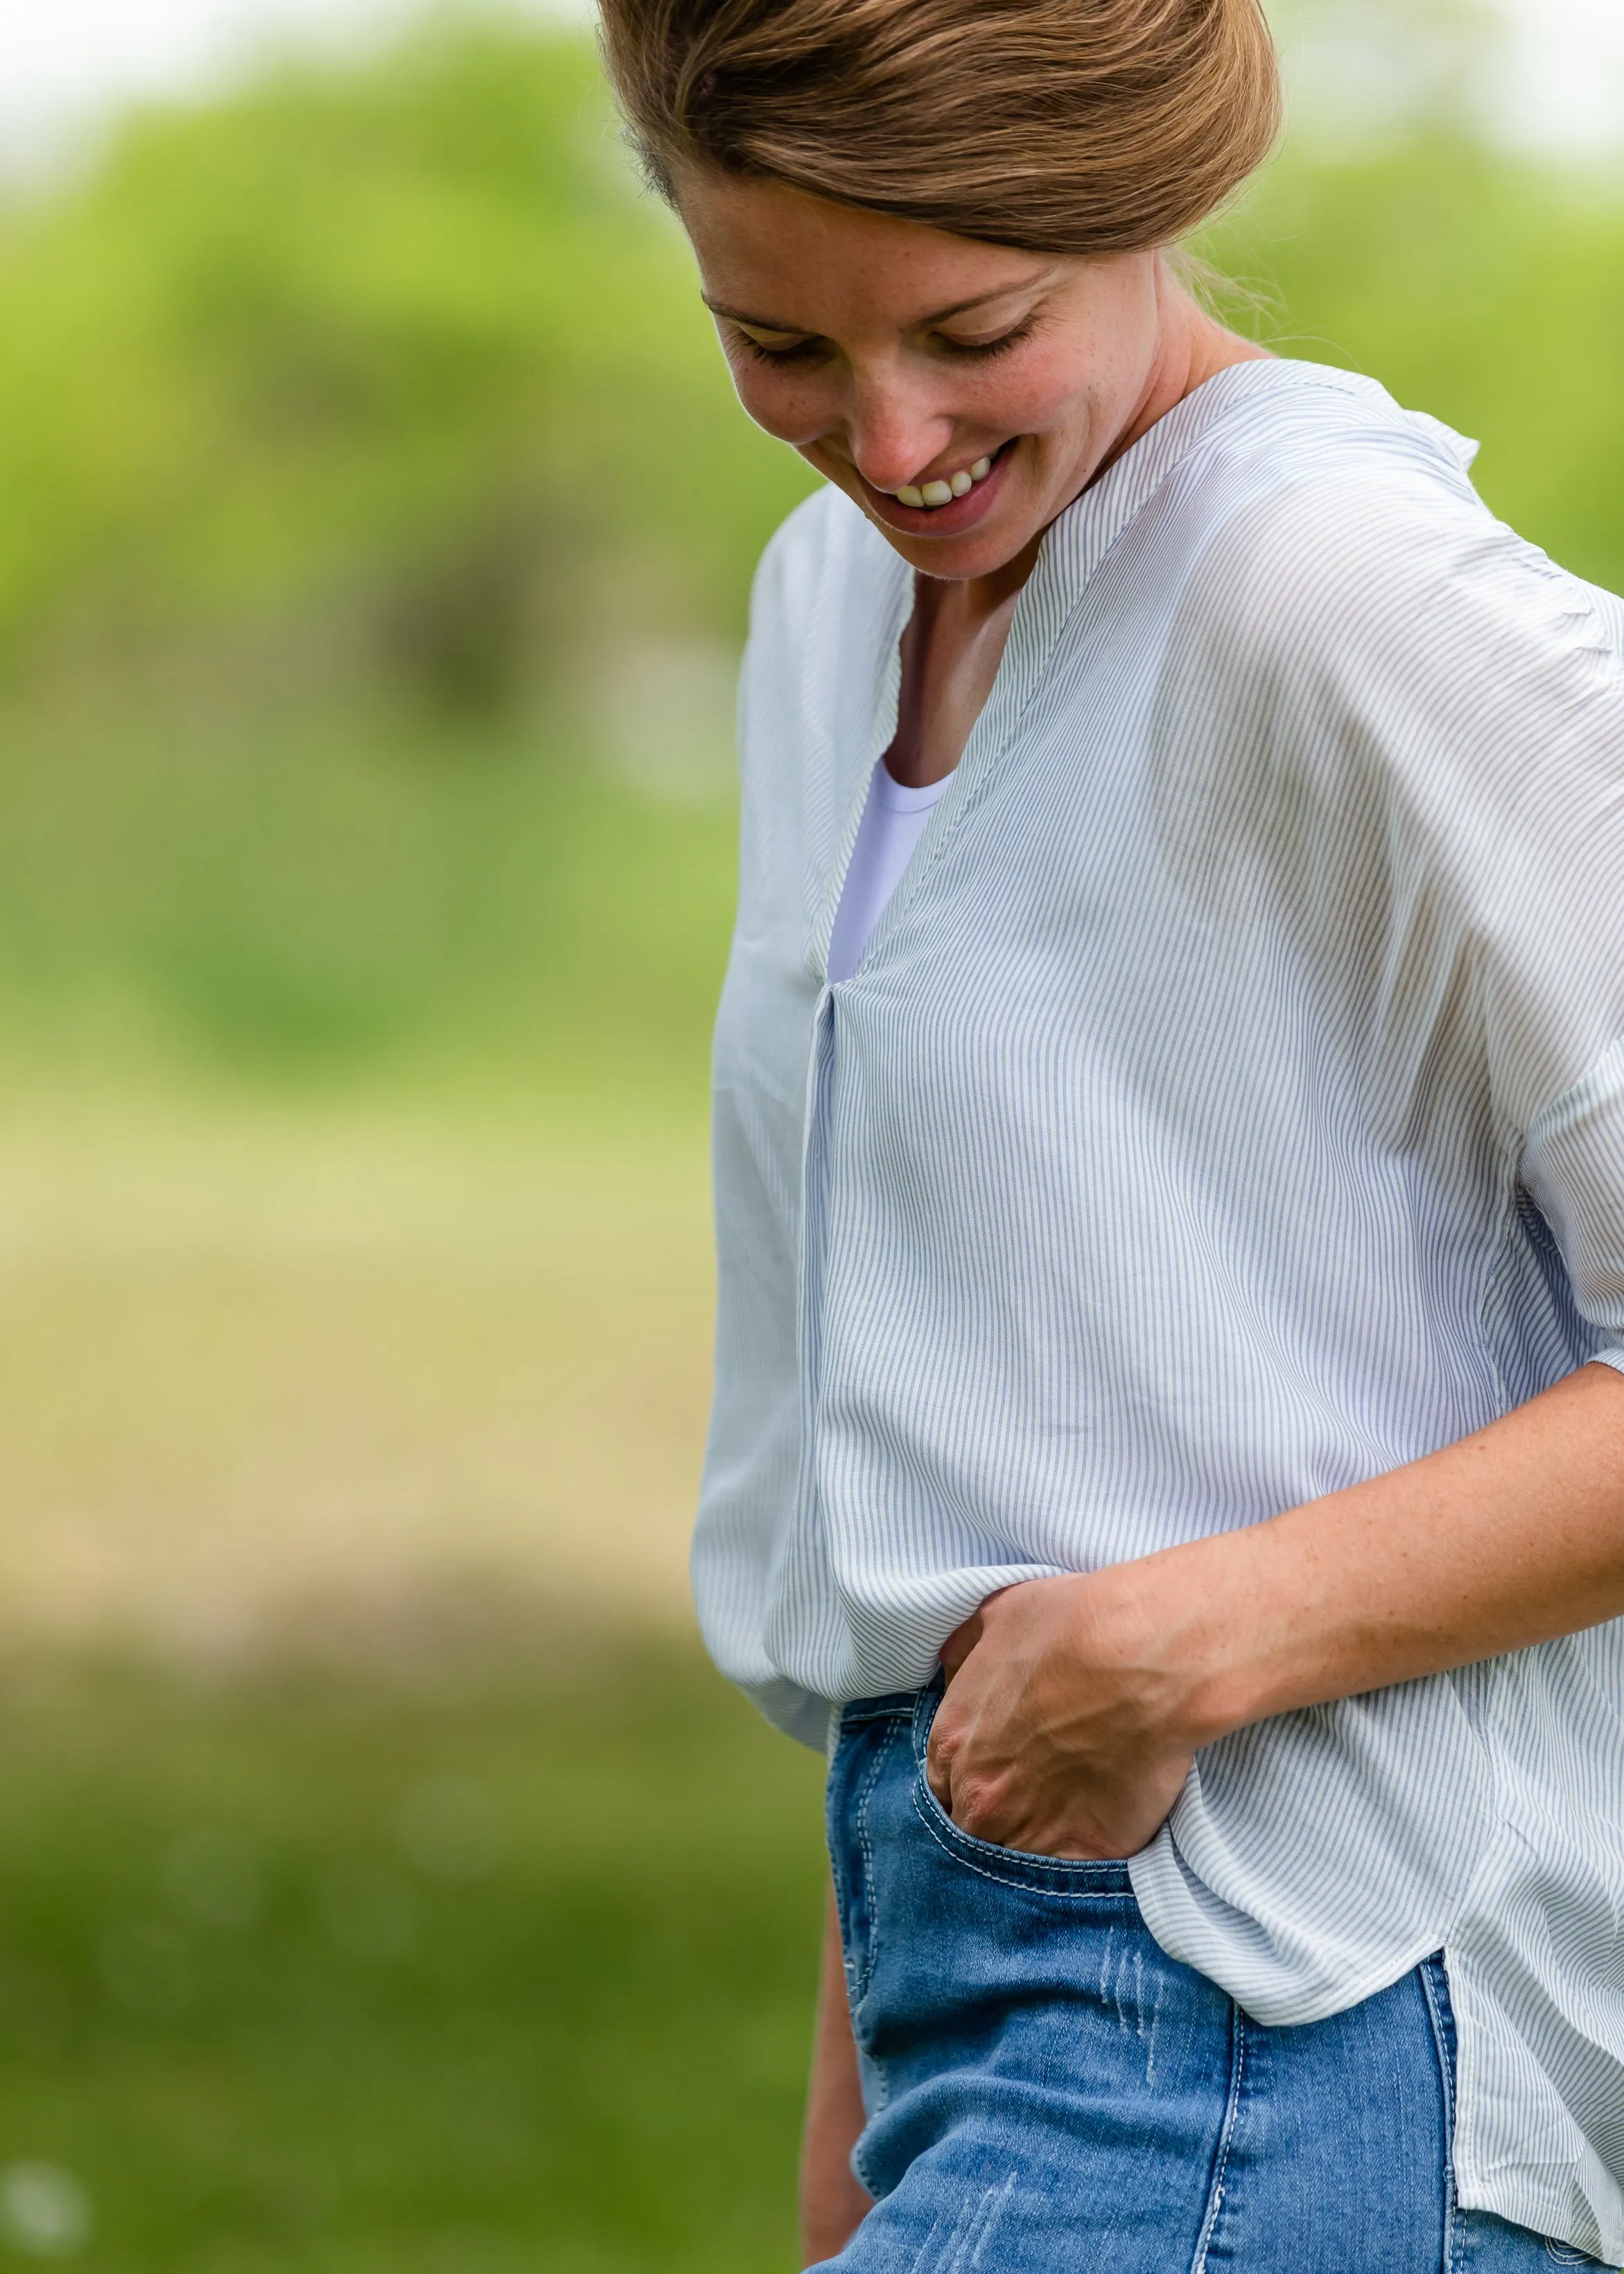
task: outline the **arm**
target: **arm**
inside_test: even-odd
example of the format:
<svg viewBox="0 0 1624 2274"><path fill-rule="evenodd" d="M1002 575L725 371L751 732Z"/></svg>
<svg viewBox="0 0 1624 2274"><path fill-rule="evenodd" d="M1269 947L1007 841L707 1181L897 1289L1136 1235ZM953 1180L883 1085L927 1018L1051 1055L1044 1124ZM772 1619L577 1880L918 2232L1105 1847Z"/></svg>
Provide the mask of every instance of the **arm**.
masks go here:
<svg viewBox="0 0 1624 2274"><path fill-rule="evenodd" d="M812 2068L801 2165L802 2251L808 2266L839 2254L870 2206L871 2199L852 2173L849 2160L865 2120L846 1988L838 1919L831 1894L827 1907Z"/></svg>
<svg viewBox="0 0 1624 2274"><path fill-rule="evenodd" d="M1037 1853L1085 1856L1130 1856L1153 1839L1179 1795L1196 1750L1249 1723L1539 1644L1624 1614L1624 1374L1592 1364L1472 1437L1392 1472L1249 1527L1091 1574L1026 1583L994 1597L950 1639L942 1654L951 1682L931 1734L929 1781L955 1819L978 1836Z"/></svg>
<svg viewBox="0 0 1624 2274"><path fill-rule="evenodd" d="M1580 1316L1612 1346L1624 1348L1624 668L1577 585L1534 564L1466 495L1354 453L1229 523L1206 552L1167 685L1177 727L1181 784L1230 780L1239 719L1259 722L1281 802L1258 808L1285 832L1295 799L1320 800L1327 830L1379 810L1400 930L1380 935L1411 1008L1366 1045L1414 1065L1417 1105L1464 1045L1492 1101L1496 1146L1519 1132L1515 1178L1552 1235ZM944 1647L951 1684L931 1738L932 1788L968 1830L1035 1852L1109 1856L1138 1852L1167 1818L1199 1749L1252 1723L1538 1644L1624 1614L1624 1376L1593 1364L1460 1444L1244 1529L1101 1572L1013 1587L985 1606ZM1303 956L1343 955L1365 934L1365 870L1354 862L1304 936ZM1222 859L1237 824L1222 801L1191 808ZM1455 1028L1440 1008L1469 968L1477 1025ZM1323 747L1299 742L1297 722L1308 715L1336 723ZM1204 694L1221 666L1232 697L1216 706Z"/></svg>

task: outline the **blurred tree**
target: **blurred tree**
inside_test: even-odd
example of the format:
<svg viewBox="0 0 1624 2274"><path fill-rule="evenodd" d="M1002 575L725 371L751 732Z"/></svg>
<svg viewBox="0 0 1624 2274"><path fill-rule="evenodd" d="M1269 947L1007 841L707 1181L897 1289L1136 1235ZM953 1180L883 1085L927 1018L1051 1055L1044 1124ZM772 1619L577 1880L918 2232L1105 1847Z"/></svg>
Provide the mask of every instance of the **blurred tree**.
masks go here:
<svg viewBox="0 0 1624 2274"><path fill-rule="evenodd" d="M438 699L467 709L500 705L531 671L575 652L587 627L651 621L666 629L736 628L754 553L808 481L789 458L740 420L673 225L639 196L619 148L590 49L579 40L468 22L426 29L380 64L285 75L214 109L138 121L88 184L11 217L0 258L0 656L17 663L47 629L117 641L291 639L315 669L379 661Z"/></svg>
<svg viewBox="0 0 1624 2274"><path fill-rule="evenodd" d="M601 682L631 644L737 640L750 568L766 535L811 478L737 412L675 224L635 189L588 42L574 35L446 19L370 63L287 72L212 107L137 119L89 177L11 212L0 228L0 672L45 674L175 652L232 685L256 656L312 690L380 678L462 713L492 713L567 675ZM1624 312L1624 209L1485 146L1468 98L1494 49L1484 0L1280 0L1278 15L1303 92L1303 132L1213 244L1219 263L1260 284L1285 350L1354 363L1484 439L1486 493L1552 552L1593 576L1624 582L1624 475L1615 383Z"/></svg>
<svg viewBox="0 0 1624 2274"><path fill-rule="evenodd" d="M38 699L0 701L0 1062L205 1063L326 1079L384 1065L583 1096L635 1078L696 1103L733 871L726 722L746 587L759 546L810 477L737 410L674 223L636 192L584 41L466 20L421 31L368 64L287 73L207 108L137 119L89 172L0 214L0 674ZM1477 478L1498 510L1574 568L1624 587L1624 207L1613 190L1498 153L1457 90L1491 52L1490 23L1465 0L1455 30L1427 0L1278 0L1302 98L1288 152L1212 240L1215 263L1258 291L1242 316L1287 352L1357 366L1485 442ZM553 698L573 686L593 696L590 735ZM522 763L541 749L618 761L609 768Z"/></svg>
<svg viewBox="0 0 1624 2274"><path fill-rule="evenodd" d="M1615 377L1624 360L1624 202L1598 183L1575 182L1500 154L1463 132L1433 128L1393 147L1329 158L1293 154L1272 170L1252 204L1215 234L1211 254L1221 269L1258 286L1265 312L1252 328L1282 352L1364 370L1380 379L1408 406L1432 411L1484 444L1474 478L1497 511L1572 570L1624 590L1624 400Z"/></svg>

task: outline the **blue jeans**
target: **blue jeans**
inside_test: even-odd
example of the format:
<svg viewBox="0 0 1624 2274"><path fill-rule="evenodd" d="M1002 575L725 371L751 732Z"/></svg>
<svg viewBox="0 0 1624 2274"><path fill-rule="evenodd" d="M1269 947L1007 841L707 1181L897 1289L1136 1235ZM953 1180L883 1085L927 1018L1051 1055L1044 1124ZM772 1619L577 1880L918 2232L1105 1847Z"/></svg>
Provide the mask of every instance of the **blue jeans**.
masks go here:
<svg viewBox="0 0 1624 2274"><path fill-rule="evenodd" d="M843 2274L1525 2274L1595 2261L1455 2201L1451 2165L1454 2028L1443 1966L1437 1958L1349 2012L1297 2028L1257 2025L1214 1984L1163 1954L1142 1922L1124 1864L1056 1862L989 1846L954 1826L928 1789L922 1760L940 1685L846 1707L828 1786L828 1828L868 2118L853 2164L876 2205L831 2268Z"/></svg>

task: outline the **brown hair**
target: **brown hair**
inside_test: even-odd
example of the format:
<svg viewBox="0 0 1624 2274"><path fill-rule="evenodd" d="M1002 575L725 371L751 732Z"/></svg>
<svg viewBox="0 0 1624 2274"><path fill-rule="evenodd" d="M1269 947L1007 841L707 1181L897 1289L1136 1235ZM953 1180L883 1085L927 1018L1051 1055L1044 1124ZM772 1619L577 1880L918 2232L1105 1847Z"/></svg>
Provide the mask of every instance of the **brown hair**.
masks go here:
<svg viewBox="0 0 1624 2274"><path fill-rule="evenodd" d="M1177 241L1214 212L1267 155L1280 128L1277 59L1259 0L600 0L605 61L651 184L673 203L675 177L693 165L781 181L820 196L1019 249L1079 255L1141 250Z"/></svg>

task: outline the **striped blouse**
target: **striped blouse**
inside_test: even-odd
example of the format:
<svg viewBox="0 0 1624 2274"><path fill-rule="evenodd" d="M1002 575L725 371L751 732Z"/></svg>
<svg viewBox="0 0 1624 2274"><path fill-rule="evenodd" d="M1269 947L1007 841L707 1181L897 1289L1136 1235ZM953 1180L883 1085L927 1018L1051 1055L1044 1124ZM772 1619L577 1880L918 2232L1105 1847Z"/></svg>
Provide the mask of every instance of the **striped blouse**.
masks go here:
<svg viewBox="0 0 1624 2274"><path fill-rule="evenodd" d="M1470 446L1363 378L1281 360L1227 370L1168 415L1052 526L1018 607L998 679L953 778L852 975L828 983L828 944L872 768L893 733L911 573L846 499L826 490L791 516L761 565L743 685L741 907L715 1043L715 1134L720 1290L717 1388L694 1562L702 1623L717 1660L786 1731L820 1743L831 1702L923 1683L949 1631L997 1586L1123 1560L1256 1520L1398 1465L1470 1432L1590 1359L1624 1367L1624 603L1575 581L1492 518L1470 483ZM1460 2024L1457 2164L1462 2201L1620 2262L1624 2256L1624 1621L1534 1650L1246 1728L1201 1753L1167 1826L1132 1867L1152 1931L1266 2024L1307 2022L1362 2000L1442 1946Z"/></svg>

